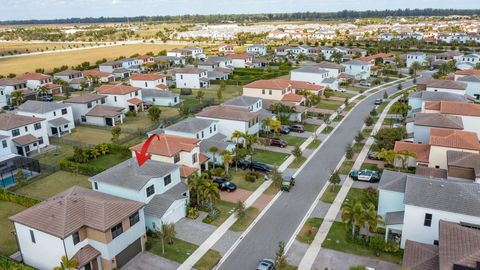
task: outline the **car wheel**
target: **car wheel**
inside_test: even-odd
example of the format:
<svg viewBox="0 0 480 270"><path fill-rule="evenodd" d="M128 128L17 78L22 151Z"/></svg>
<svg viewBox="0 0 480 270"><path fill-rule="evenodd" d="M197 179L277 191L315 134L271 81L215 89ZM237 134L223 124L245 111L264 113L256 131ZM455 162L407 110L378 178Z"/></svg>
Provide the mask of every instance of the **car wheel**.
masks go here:
<svg viewBox="0 0 480 270"><path fill-rule="evenodd" d="M232 191L229 189L227 189L227 192L230 193Z"/></svg>

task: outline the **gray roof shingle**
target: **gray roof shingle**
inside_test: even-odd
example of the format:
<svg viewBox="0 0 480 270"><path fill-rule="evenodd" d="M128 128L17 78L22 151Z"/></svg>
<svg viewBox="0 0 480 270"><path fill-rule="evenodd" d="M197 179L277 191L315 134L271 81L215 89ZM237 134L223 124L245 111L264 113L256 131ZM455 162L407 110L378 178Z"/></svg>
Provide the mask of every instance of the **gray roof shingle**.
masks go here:
<svg viewBox="0 0 480 270"><path fill-rule="evenodd" d="M381 177L379 184L378 189L388 190L390 191L401 192L401 193L405 192L405 188L407 176L407 174L400 172L391 171L387 170L384 170Z"/></svg>
<svg viewBox="0 0 480 270"><path fill-rule="evenodd" d="M179 95L171 92L169 91L154 89L142 89L142 97L151 97L166 98L179 97Z"/></svg>
<svg viewBox="0 0 480 270"><path fill-rule="evenodd" d="M217 134L207 139L201 141L200 144L200 151L203 153L207 153L212 146L216 146L219 150L219 152L223 152L222 151L227 149L229 145L233 144L229 142L226 142L226 136L219 133L217 133Z"/></svg>
<svg viewBox="0 0 480 270"><path fill-rule="evenodd" d="M260 98L247 96L238 96L223 102L223 105L236 106L247 107L252 105L256 103L260 100Z"/></svg>
<svg viewBox="0 0 480 270"><path fill-rule="evenodd" d="M443 92L434 92L421 91L417 92L413 92L409 94L409 98L417 98L421 99L425 101L455 101L468 103L468 100L464 95L451 93Z"/></svg>
<svg viewBox="0 0 480 270"><path fill-rule="evenodd" d="M65 108L70 107L70 105L54 102L47 102L31 100L29 100L24 103L18 107L19 111L42 114L61 109Z"/></svg>
<svg viewBox="0 0 480 270"><path fill-rule="evenodd" d="M436 127L440 128L459 129L463 129L463 122L461 117L457 116L439 114L429 113L416 113L414 120L415 125L422 126Z"/></svg>
<svg viewBox="0 0 480 270"><path fill-rule="evenodd" d="M165 130L170 131L182 132L189 133L196 133L201 131L209 127L212 123L216 123L217 121L205 119L190 117L167 127Z"/></svg>
<svg viewBox="0 0 480 270"><path fill-rule="evenodd" d="M174 186L164 193L162 194L155 195L146 206L144 210L145 214L151 216L155 217L160 218L164 215L173 202L179 199L186 198L182 195L188 191L188 187L184 182L180 182Z"/></svg>
<svg viewBox="0 0 480 270"><path fill-rule="evenodd" d="M329 71L325 69L319 67L311 66L307 66L303 67L293 70L295 72L310 73L314 73L321 74L328 73Z"/></svg>

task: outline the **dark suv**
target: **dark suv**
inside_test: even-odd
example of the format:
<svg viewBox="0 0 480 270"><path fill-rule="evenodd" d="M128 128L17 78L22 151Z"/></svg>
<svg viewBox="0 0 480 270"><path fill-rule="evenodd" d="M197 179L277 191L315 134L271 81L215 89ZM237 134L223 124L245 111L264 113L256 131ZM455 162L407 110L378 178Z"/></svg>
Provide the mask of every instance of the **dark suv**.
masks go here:
<svg viewBox="0 0 480 270"><path fill-rule="evenodd" d="M237 186L233 183L231 182L227 179L222 178L218 178L213 180L213 182L217 184L220 190L223 191L231 192L236 190L237 188Z"/></svg>
<svg viewBox="0 0 480 270"><path fill-rule="evenodd" d="M284 148L288 146L288 143L284 140L280 138L272 138L270 142L271 147L272 146L276 146L279 147Z"/></svg>
<svg viewBox="0 0 480 270"><path fill-rule="evenodd" d="M294 132L303 133L304 131L304 127L303 125L295 124L297 125L293 125L289 127L290 131Z"/></svg>
<svg viewBox="0 0 480 270"><path fill-rule="evenodd" d="M257 162L255 161L251 162L247 160L240 160L238 165L242 168L244 169L248 169L253 170L265 172L271 172L272 168L270 165L261 162Z"/></svg>

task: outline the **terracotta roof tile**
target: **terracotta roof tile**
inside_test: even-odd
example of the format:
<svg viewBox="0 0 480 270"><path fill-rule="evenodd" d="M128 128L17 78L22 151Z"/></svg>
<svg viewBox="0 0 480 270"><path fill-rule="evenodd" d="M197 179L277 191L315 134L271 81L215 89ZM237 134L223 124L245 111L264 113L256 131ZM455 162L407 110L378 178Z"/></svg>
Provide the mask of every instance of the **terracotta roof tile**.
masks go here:
<svg viewBox="0 0 480 270"><path fill-rule="evenodd" d="M417 157L415 157L417 162L428 163L429 161L430 149L430 145L423 144L419 144L407 142L396 141L395 143L394 150L395 152L399 151L406 150L411 153L415 153Z"/></svg>
<svg viewBox="0 0 480 270"><path fill-rule="evenodd" d="M97 70L85 70L84 72L83 70L84 76L95 76L93 77L103 78L113 76L113 75L107 72L105 72Z"/></svg>
<svg viewBox="0 0 480 270"><path fill-rule="evenodd" d="M258 80L244 86L244 88L250 88L265 89L282 90L287 89L290 85L289 81L287 80Z"/></svg>
<svg viewBox="0 0 480 270"><path fill-rule="evenodd" d="M140 88L121 84L115 85L106 84L99 87L97 91L100 94L102 94L123 95L131 93L136 91L140 89Z"/></svg>
<svg viewBox="0 0 480 270"><path fill-rule="evenodd" d="M440 106L440 113L445 114L461 115L468 116L479 116L480 118L480 104L467 103L459 102L445 101L441 101Z"/></svg>
<svg viewBox="0 0 480 270"><path fill-rule="evenodd" d="M293 102L301 102L304 98L303 96L292 93L289 93L283 96L282 101Z"/></svg>
<svg viewBox="0 0 480 270"><path fill-rule="evenodd" d="M473 69L469 69L467 70L463 70L455 72L456 75L480 75L480 70Z"/></svg>
<svg viewBox="0 0 480 270"><path fill-rule="evenodd" d="M426 110L440 110L441 106L441 102L437 101L426 101L424 106Z"/></svg>
<svg viewBox="0 0 480 270"><path fill-rule="evenodd" d="M475 150L480 151L480 144L477 138L477 134L474 132L446 129L432 128L430 131L430 144L433 146L439 146L453 148L467 149L471 150Z"/></svg>
<svg viewBox="0 0 480 270"><path fill-rule="evenodd" d="M461 82L449 80L431 80L427 85L427 87L432 88L455 89L453 90L465 90L467 86L467 84Z"/></svg>
<svg viewBox="0 0 480 270"><path fill-rule="evenodd" d="M186 178L193 174L194 173L198 171L198 169L196 168L186 166L182 165L181 167L180 165L180 174L181 178Z"/></svg>
<svg viewBox="0 0 480 270"><path fill-rule="evenodd" d="M199 156L199 162L200 164L204 164L205 162L209 160L209 157L202 153L200 153Z"/></svg>
<svg viewBox="0 0 480 270"><path fill-rule="evenodd" d="M39 80L52 79L52 76L40 73L26 73L21 75L20 75L16 77L16 79L25 80Z"/></svg>
<svg viewBox="0 0 480 270"><path fill-rule="evenodd" d="M71 258L74 259L78 262L78 268L81 268L101 254L98 250L92 247L91 245L88 244L82 248Z"/></svg>
<svg viewBox="0 0 480 270"><path fill-rule="evenodd" d="M44 118L33 117L27 116L10 114L6 113L2 113L1 115L0 113L0 130L5 130L5 131L9 130L23 126L39 122L45 120Z"/></svg>
<svg viewBox="0 0 480 270"><path fill-rule="evenodd" d="M134 105L139 105L143 103L143 100L142 100L138 98L133 98L126 101L129 103L130 103Z"/></svg>
<svg viewBox="0 0 480 270"><path fill-rule="evenodd" d="M164 134L159 134L159 139L153 139L147 151L148 154L164 156L171 157L180 152L191 152L194 148L199 147L198 144L201 140L196 139L177 136ZM135 151L141 151L143 143L130 147L130 150Z"/></svg>
<svg viewBox="0 0 480 270"><path fill-rule="evenodd" d="M137 73L130 75L130 80L150 81L159 80L165 77L165 75L157 73L143 74Z"/></svg>
<svg viewBox="0 0 480 270"><path fill-rule="evenodd" d="M247 59L252 58L252 55L247 53L243 53L237 54L233 53L235 54L228 54L226 57L230 59Z"/></svg>
<svg viewBox="0 0 480 270"><path fill-rule="evenodd" d="M196 116L209 118L220 119L225 119L237 121L242 121L247 122L258 117L259 113L257 112L252 112L245 108L226 106L216 105L218 106L210 106L205 108L200 112L196 114Z"/></svg>

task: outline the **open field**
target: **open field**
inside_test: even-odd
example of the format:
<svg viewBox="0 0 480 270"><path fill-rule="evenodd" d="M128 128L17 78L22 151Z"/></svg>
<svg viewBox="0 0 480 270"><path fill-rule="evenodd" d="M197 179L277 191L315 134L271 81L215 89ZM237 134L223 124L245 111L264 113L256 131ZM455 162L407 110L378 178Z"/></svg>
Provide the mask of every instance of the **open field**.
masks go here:
<svg viewBox="0 0 480 270"><path fill-rule="evenodd" d="M0 59L0 74L7 74L11 73L20 74L27 72L32 72L38 68L44 68L47 73L55 67L59 67L63 65L74 66L86 61L93 63L104 58L108 60L112 60L120 56L124 56L128 57L134 54L144 54L151 51L157 53L162 50L168 50L179 46L177 45L150 44L147 43L143 44L137 44L117 46L84 50L36 55L14 58Z"/></svg>
<svg viewBox="0 0 480 270"><path fill-rule="evenodd" d="M0 56L7 55L12 55L26 53L38 52L59 50L73 48L77 48L90 47L96 44L80 43L72 44L49 42L41 42L37 43L27 42L0 42Z"/></svg>

